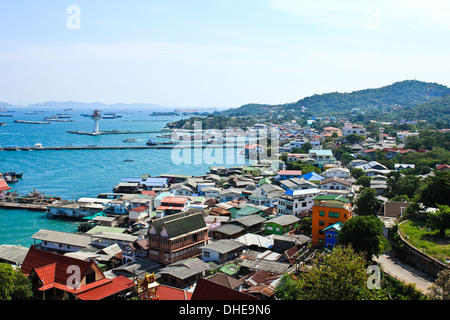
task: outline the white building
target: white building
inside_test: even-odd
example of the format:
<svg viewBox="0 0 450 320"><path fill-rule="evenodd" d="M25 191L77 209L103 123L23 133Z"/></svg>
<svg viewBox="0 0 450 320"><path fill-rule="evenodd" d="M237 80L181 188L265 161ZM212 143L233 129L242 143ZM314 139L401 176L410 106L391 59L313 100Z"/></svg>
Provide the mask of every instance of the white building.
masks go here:
<svg viewBox="0 0 450 320"><path fill-rule="evenodd" d="M287 190L283 195L279 197L278 202L278 215L290 215L299 216L303 213L307 212L312 209L314 203L314 199L321 191L317 188L313 188L309 189Z"/></svg>
<svg viewBox="0 0 450 320"><path fill-rule="evenodd" d="M347 168L338 167L336 168L331 168L326 170L323 174L325 178L330 178L334 177L341 178L345 179L350 177L350 170Z"/></svg>
<svg viewBox="0 0 450 320"><path fill-rule="evenodd" d="M342 133L343 137L345 137L351 134L355 134L359 135L366 136L366 129L361 125L356 125L349 123L345 123L344 127L342 129Z"/></svg>
<svg viewBox="0 0 450 320"><path fill-rule="evenodd" d="M308 142L316 149L321 148L321 146L320 141L311 141L307 139L303 138L298 138L294 140L289 142L289 150L291 150L294 148L302 148L304 144Z"/></svg>

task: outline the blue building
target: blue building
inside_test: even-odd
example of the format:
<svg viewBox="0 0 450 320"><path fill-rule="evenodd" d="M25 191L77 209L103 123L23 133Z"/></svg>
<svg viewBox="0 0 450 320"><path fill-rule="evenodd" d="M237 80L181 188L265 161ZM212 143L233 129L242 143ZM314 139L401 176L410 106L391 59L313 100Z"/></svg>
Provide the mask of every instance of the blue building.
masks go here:
<svg viewBox="0 0 450 320"><path fill-rule="evenodd" d="M332 250L334 247L336 243L338 238L338 234L342 227L343 223L342 222L338 222L332 225L331 225L323 230L325 234L325 248Z"/></svg>

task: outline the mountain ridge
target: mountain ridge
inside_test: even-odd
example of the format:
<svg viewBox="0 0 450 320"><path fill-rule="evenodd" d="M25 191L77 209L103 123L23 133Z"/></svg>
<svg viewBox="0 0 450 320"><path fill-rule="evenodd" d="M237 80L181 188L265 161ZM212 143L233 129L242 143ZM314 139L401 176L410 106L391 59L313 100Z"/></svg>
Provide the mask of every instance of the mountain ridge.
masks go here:
<svg viewBox="0 0 450 320"><path fill-rule="evenodd" d="M371 88L353 91L349 93L345 92L333 92L321 94L315 94L301 99L295 102L275 105L250 103L237 108L229 109L221 112L221 115L230 116L246 116L251 115L264 114L269 111L273 112L282 111L302 111L309 110L315 113L332 112L337 113L343 111L349 111L355 108L380 108L392 106L411 106L450 94L450 88L444 85L432 82L426 82L415 80L403 80L392 84L377 88Z"/></svg>

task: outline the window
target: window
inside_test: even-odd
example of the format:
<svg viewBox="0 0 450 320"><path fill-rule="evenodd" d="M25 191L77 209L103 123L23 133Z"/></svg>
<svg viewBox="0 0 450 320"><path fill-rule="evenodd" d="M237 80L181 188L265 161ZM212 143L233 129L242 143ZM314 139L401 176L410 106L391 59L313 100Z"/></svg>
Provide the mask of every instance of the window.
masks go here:
<svg viewBox="0 0 450 320"><path fill-rule="evenodd" d="M209 258L210 256L210 252L209 251L205 251L204 250L203 255L205 258Z"/></svg>
<svg viewBox="0 0 450 320"><path fill-rule="evenodd" d="M328 214L330 218L339 218L339 213L335 212L329 212L329 214Z"/></svg>
<svg viewBox="0 0 450 320"><path fill-rule="evenodd" d="M319 211L319 216L325 216L325 212L323 211Z"/></svg>
<svg viewBox="0 0 450 320"><path fill-rule="evenodd" d="M324 226L325 225L325 221L323 220L319 220L319 224L320 226Z"/></svg>
<svg viewBox="0 0 450 320"><path fill-rule="evenodd" d="M332 239L332 235L331 234L327 234L327 238L330 239Z"/></svg>

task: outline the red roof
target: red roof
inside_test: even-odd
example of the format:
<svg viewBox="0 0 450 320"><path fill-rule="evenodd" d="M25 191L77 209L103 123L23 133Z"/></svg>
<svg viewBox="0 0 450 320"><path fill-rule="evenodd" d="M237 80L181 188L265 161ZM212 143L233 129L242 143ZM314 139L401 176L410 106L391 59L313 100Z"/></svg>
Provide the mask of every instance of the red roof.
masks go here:
<svg viewBox="0 0 450 320"><path fill-rule="evenodd" d="M139 206L141 207L137 207L133 209L128 210L130 211L141 212L145 210L146 210L150 209L146 206Z"/></svg>
<svg viewBox="0 0 450 320"><path fill-rule="evenodd" d="M156 195L156 192L153 190L142 190L141 193L143 195Z"/></svg>
<svg viewBox="0 0 450 320"><path fill-rule="evenodd" d="M446 164L440 164L442 165L437 165L436 168L437 170L441 170L445 169L450 168L450 166Z"/></svg>
<svg viewBox="0 0 450 320"><path fill-rule="evenodd" d="M172 206L160 206L156 209L159 210L180 210L184 209L182 207Z"/></svg>
<svg viewBox="0 0 450 320"><path fill-rule="evenodd" d="M193 294L185 290L167 286L163 285L159 285L157 289L156 293L158 297L158 300L191 300Z"/></svg>
<svg viewBox="0 0 450 320"><path fill-rule="evenodd" d="M4 191L12 189L12 188L8 186L8 185L5 181L4 179L0 179L0 191Z"/></svg>
<svg viewBox="0 0 450 320"><path fill-rule="evenodd" d="M161 203L165 203L180 204L185 204L187 202L188 198L182 197L166 197L162 199Z"/></svg>
<svg viewBox="0 0 450 320"><path fill-rule="evenodd" d="M302 175L302 171L300 170L280 170L278 173L278 175Z"/></svg>
<svg viewBox="0 0 450 320"><path fill-rule="evenodd" d="M255 296L242 292L233 289L200 277L195 288L192 296L192 300L258 300Z"/></svg>
<svg viewBox="0 0 450 320"><path fill-rule="evenodd" d="M135 285L133 281L123 276L119 276L109 280L109 282L78 294L77 297L83 300L99 300L103 299L120 292L129 289Z"/></svg>

